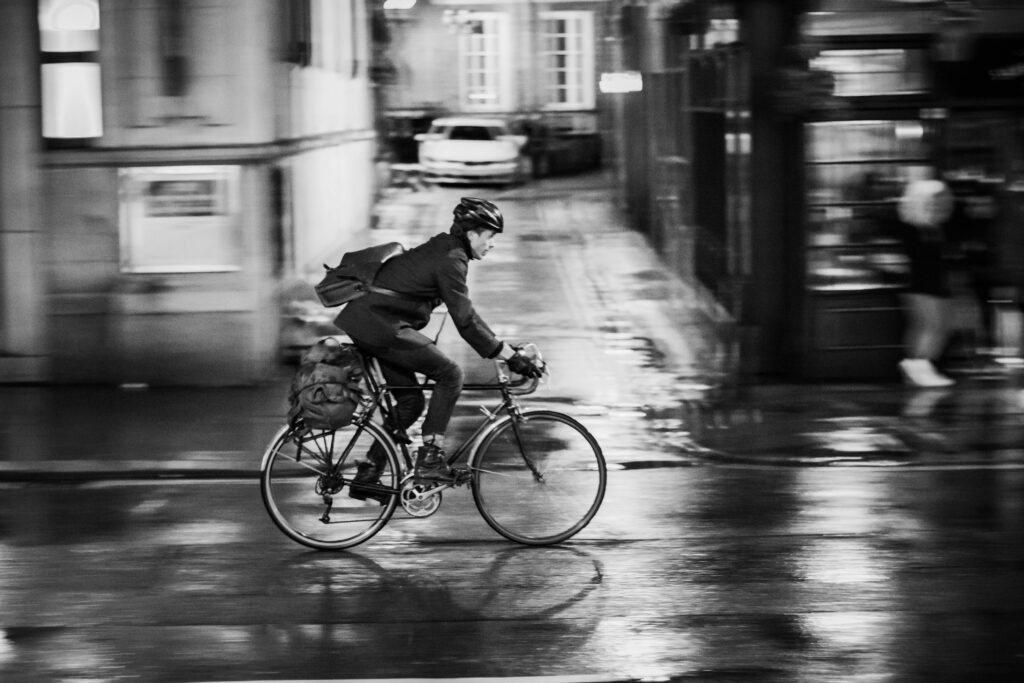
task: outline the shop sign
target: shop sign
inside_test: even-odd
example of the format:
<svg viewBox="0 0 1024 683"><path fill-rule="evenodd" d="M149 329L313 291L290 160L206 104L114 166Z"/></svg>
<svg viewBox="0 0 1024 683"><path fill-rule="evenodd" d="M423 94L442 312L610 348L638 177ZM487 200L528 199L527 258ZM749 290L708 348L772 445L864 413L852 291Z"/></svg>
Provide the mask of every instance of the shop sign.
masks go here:
<svg viewBox="0 0 1024 683"><path fill-rule="evenodd" d="M239 270L241 261L241 239L239 223L239 188L240 166L193 166L183 167L129 168L120 170L120 212L121 266L123 272L218 272Z"/></svg>
<svg viewBox="0 0 1024 683"><path fill-rule="evenodd" d="M641 92L643 88L642 77L641 73L637 71L626 71L622 72L606 72L601 74L599 84L600 91L603 93L618 93Z"/></svg>

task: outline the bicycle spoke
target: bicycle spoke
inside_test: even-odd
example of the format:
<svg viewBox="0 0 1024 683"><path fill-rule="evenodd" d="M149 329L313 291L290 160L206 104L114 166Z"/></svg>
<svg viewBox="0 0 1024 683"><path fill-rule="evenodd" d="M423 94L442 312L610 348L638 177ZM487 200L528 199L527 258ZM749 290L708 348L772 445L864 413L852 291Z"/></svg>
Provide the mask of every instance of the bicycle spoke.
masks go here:
<svg viewBox="0 0 1024 683"><path fill-rule="evenodd" d="M485 436L473 463L474 497L481 514L494 529L511 540L527 544L544 545L563 541L579 532L595 515L602 501L606 484L606 472L603 456L594 438L571 417L552 411L528 411L520 422L510 420L500 424Z"/></svg>
<svg viewBox="0 0 1024 683"><path fill-rule="evenodd" d="M320 475L327 475L327 468L318 468L311 464L296 457L291 458L287 455L282 454L282 456L290 459L298 466ZM329 464L322 462L319 463L329 468ZM291 476L305 476L297 473Z"/></svg>
<svg viewBox="0 0 1024 683"><path fill-rule="evenodd" d="M322 432L296 440L286 429L281 431L265 455L261 468L261 489L266 507L274 522L287 535L302 544L319 549L345 548L365 541L381 529L393 513L398 500L397 489L399 468L393 449L377 427L360 428L350 427L332 432ZM367 458L371 448L384 455L380 484L359 489L360 500L354 497L353 483L356 473L356 457Z"/></svg>

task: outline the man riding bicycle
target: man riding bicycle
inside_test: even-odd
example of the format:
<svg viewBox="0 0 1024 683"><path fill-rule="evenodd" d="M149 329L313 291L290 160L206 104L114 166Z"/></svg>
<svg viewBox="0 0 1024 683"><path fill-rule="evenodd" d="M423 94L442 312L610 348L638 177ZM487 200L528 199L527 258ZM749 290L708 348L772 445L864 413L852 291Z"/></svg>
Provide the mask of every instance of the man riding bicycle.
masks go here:
<svg viewBox="0 0 1024 683"><path fill-rule="evenodd" d="M505 360L511 371L529 377L539 377L542 371L516 347L497 339L490 327L478 316L468 295L467 278L469 261L482 259L493 247L494 236L503 232L503 216L496 205L484 199L465 197L454 207L452 224L448 233L439 233L421 245L384 262L373 284L391 293L372 292L347 304L335 319L334 324L348 334L356 346L365 353L378 359L385 380L389 385L409 387L416 384L416 372L424 375L435 384L428 405L420 388L394 389L396 429L407 430L427 408L422 428L422 444L416 451L415 478L422 481L444 479L451 476L443 449L445 433L463 386L464 371L437 347L434 341L420 332L428 324L432 311L443 303L462 338L483 358ZM359 484L377 484L383 467L382 455L371 450L368 462L360 462L349 496L360 499L377 497Z"/></svg>

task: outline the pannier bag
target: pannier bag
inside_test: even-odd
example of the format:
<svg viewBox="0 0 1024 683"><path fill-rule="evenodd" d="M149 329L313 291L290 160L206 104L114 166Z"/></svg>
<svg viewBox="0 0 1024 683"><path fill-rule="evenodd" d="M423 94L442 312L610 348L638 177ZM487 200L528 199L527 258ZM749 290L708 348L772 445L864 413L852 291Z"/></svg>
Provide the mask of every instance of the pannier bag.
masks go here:
<svg viewBox="0 0 1024 683"><path fill-rule="evenodd" d="M324 264L326 274L314 288L319 299L325 307L333 307L342 305L371 292L393 295L397 293L387 289L374 286L373 281L382 264L389 259L404 252L404 247L399 243L391 242L344 254L338 266L332 268Z"/></svg>
<svg viewBox="0 0 1024 683"><path fill-rule="evenodd" d="M289 393L289 424L292 429L301 432L307 432L311 429L338 429L351 423L363 397L360 385L363 378L363 368L358 351L352 346L327 337L312 345L302 356L299 367L293 378Z"/></svg>

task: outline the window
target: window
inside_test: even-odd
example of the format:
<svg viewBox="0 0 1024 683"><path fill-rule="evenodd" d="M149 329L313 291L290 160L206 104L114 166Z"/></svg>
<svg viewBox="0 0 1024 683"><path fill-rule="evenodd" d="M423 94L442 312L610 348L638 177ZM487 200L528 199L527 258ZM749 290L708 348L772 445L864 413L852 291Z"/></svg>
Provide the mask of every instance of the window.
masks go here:
<svg viewBox="0 0 1024 683"><path fill-rule="evenodd" d="M191 43L192 36L188 24L189 19L184 4L173 0L163 0L158 7L158 22L161 38L158 43L161 68L161 95L168 97L184 97L189 89L190 73L194 68L190 63L190 56L193 51Z"/></svg>
<svg viewBox="0 0 1024 683"><path fill-rule="evenodd" d="M317 68L344 74L351 78L362 77L366 65L361 55L368 40L366 9L363 0L286 0L282 24L285 42L285 61L300 66Z"/></svg>
<svg viewBox="0 0 1024 683"><path fill-rule="evenodd" d="M927 92L928 86L926 73L928 66L927 53L922 49L851 49L847 50L825 50L810 61L810 67L831 72L835 79L834 96L897 95Z"/></svg>
<svg viewBox="0 0 1024 683"><path fill-rule="evenodd" d="M509 66L509 55L508 16L503 13L472 12L469 16L468 29L459 34L460 58L460 95L463 109L471 111L492 111L510 108L511 98L511 76Z"/></svg>
<svg viewBox="0 0 1024 683"><path fill-rule="evenodd" d="M593 15L589 12L565 12L544 12L540 14L540 55L543 72L543 84L542 101L545 109L572 109L591 108L595 107L594 79Z"/></svg>
<svg viewBox="0 0 1024 683"><path fill-rule="evenodd" d="M361 64L359 52L365 39L362 26L365 22L364 7L361 0L319 0L312 8L312 66L345 75L353 79L359 75Z"/></svg>
<svg viewBox="0 0 1024 683"><path fill-rule="evenodd" d="M236 166L192 166L188 167L154 167L121 169L119 173L121 206L121 268L123 272L151 273L156 272L227 272L240 270L242 258L239 197L240 168Z"/></svg>
<svg viewBox="0 0 1024 683"><path fill-rule="evenodd" d="M103 132L100 66L98 62L100 13L97 0L40 0L38 17L41 53L42 124L44 138L80 140L101 137Z"/></svg>
<svg viewBox="0 0 1024 683"><path fill-rule="evenodd" d="M450 140L465 140L486 141L493 140L494 136L489 128L481 126L454 126L451 131L449 137Z"/></svg>
<svg viewBox="0 0 1024 683"><path fill-rule="evenodd" d="M904 283L906 265L898 244L884 229L886 216L905 183L927 169L928 150L932 145L928 129L922 120L865 120L810 122L804 126L806 157L807 198L806 219L808 229L807 286L816 291L851 291L893 289Z"/></svg>
<svg viewBox="0 0 1024 683"><path fill-rule="evenodd" d="M287 0L283 26L286 37L286 48L285 61L300 66L310 66L312 56L312 10L310 0Z"/></svg>

